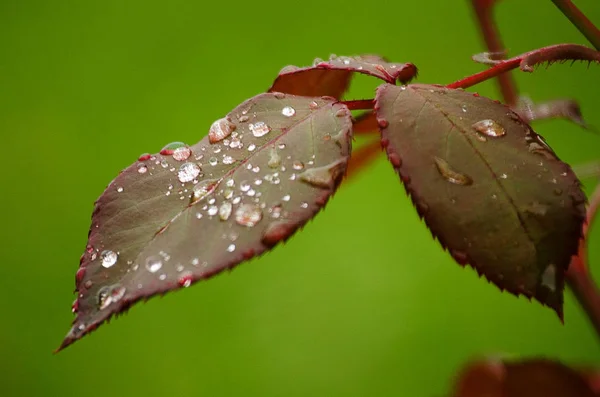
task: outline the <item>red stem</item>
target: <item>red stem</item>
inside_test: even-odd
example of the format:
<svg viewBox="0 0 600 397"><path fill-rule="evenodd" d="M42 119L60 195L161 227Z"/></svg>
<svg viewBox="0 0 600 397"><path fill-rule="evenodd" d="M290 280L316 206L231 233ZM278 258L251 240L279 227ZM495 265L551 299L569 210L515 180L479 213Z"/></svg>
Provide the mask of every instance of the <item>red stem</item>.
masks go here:
<svg viewBox="0 0 600 397"><path fill-rule="evenodd" d="M474 9L478 20L480 29L489 52L496 53L503 52L505 48L500 38L493 16L493 6L496 0L472 0ZM498 83L504 102L511 106L516 105L518 98L518 94L515 82L509 73L498 75Z"/></svg>
<svg viewBox="0 0 600 397"><path fill-rule="evenodd" d="M599 337L600 335L600 293L590 273L588 264L587 251L587 241L591 227L600 204L600 186L598 186L595 191L590 200L590 204L587 211L587 217L586 222L583 227L583 236L580 242L578 255L572 259L566 274L566 279L567 283L595 329Z"/></svg>
<svg viewBox="0 0 600 397"><path fill-rule="evenodd" d="M374 99L361 99L363 100L358 100L340 101L350 109L348 110L366 110L373 109L374 105Z"/></svg>
<svg viewBox="0 0 600 397"><path fill-rule="evenodd" d="M586 38L596 49L600 51L600 30L569 0L552 0L556 6Z"/></svg>

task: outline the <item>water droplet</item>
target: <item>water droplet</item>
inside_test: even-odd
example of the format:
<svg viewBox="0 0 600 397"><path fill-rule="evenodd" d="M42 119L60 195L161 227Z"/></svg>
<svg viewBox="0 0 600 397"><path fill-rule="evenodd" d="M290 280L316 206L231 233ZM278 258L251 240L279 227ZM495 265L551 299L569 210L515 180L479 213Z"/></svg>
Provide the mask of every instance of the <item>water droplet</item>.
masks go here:
<svg viewBox="0 0 600 397"><path fill-rule="evenodd" d="M179 148L187 146L185 143L181 142L173 142L168 144L161 149L160 154L166 156L174 154L175 150Z"/></svg>
<svg viewBox="0 0 600 397"><path fill-rule="evenodd" d="M252 168L252 172L256 173L260 172L260 168L259 166L255 166Z"/></svg>
<svg viewBox="0 0 600 397"><path fill-rule="evenodd" d="M108 268L112 267L117 261L118 257L118 254L110 250L105 250L100 255L103 267Z"/></svg>
<svg viewBox="0 0 600 397"><path fill-rule="evenodd" d="M467 112L467 108L466 105L462 104L464 105L461 105L462 112L465 113Z"/></svg>
<svg viewBox="0 0 600 397"><path fill-rule="evenodd" d="M178 284L182 287L186 288L190 286L191 285L193 280L193 276L191 272L186 272L181 275L178 280Z"/></svg>
<svg viewBox="0 0 600 397"><path fill-rule="evenodd" d="M301 204L301 208L305 209L308 208L308 203L306 202L302 202Z"/></svg>
<svg viewBox="0 0 600 397"><path fill-rule="evenodd" d="M219 209L219 216L221 220L228 220L232 212L233 205L229 202L223 202Z"/></svg>
<svg viewBox="0 0 600 397"><path fill-rule="evenodd" d="M556 279L556 267L554 264L550 264L545 270L542 276L541 280L541 284L546 287L552 291L555 291L557 286Z"/></svg>
<svg viewBox="0 0 600 397"><path fill-rule="evenodd" d="M288 201L292 198L291 197L289 194L282 197L283 202L284 201Z"/></svg>
<svg viewBox="0 0 600 397"><path fill-rule="evenodd" d="M300 161L294 161L293 164L293 168L296 170L302 170L304 168L304 164Z"/></svg>
<svg viewBox="0 0 600 397"><path fill-rule="evenodd" d="M305 182L314 186L322 188L333 188L336 182L343 173L346 168L347 160L344 158L327 165L320 167L310 168L298 175L301 181Z"/></svg>
<svg viewBox="0 0 600 397"><path fill-rule="evenodd" d="M250 118L246 115L243 115L238 118L239 122L244 123L248 121L249 119Z"/></svg>
<svg viewBox="0 0 600 397"><path fill-rule="evenodd" d="M187 146L183 146L174 150L172 157L176 160L179 161L184 161L188 159L191 155L191 149Z"/></svg>
<svg viewBox="0 0 600 397"><path fill-rule="evenodd" d="M504 173L500 175L500 178L503 179L507 179L508 177L508 175Z"/></svg>
<svg viewBox="0 0 600 397"><path fill-rule="evenodd" d="M472 125L473 128L480 133L485 135L489 137L500 137L506 135L506 130L500 124L493 120L489 119L485 119L477 122Z"/></svg>
<svg viewBox="0 0 600 397"><path fill-rule="evenodd" d="M150 159L151 158L151 154L147 153L143 153L145 154L140 155L138 159L138 161L146 161Z"/></svg>
<svg viewBox="0 0 600 397"><path fill-rule="evenodd" d="M250 204L241 204L235 213L235 219L237 223L243 226L252 227L256 225L262 218L262 210L258 206Z"/></svg>
<svg viewBox="0 0 600 397"><path fill-rule="evenodd" d="M256 145L255 144L251 144L249 145L247 150L250 151L250 152L255 150L256 149Z"/></svg>
<svg viewBox="0 0 600 397"><path fill-rule="evenodd" d="M474 181L468 176L454 171L446 161L438 157L434 158L436 166L441 175L448 181L455 184L462 185L471 185Z"/></svg>
<svg viewBox="0 0 600 397"><path fill-rule="evenodd" d="M287 117L291 117L295 115L296 112L294 108L290 106L287 106L282 109L282 114Z"/></svg>
<svg viewBox="0 0 600 397"><path fill-rule="evenodd" d="M311 110L315 110L318 109L319 106L317 102L315 101L313 101L309 103L309 107Z"/></svg>
<svg viewBox="0 0 600 397"><path fill-rule="evenodd" d="M218 159L215 157L211 157L209 160L209 164L212 166L216 166L218 163Z"/></svg>
<svg viewBox="0 0 600 397"><path fill-rule="evenodd" d="M101 288L98 292L98 305L100 310L106 309L108 306L121 300L125 294L126 288L118 284Z"/></svg>
<svg viewBox="0 0 600 397"><path fill-rule="evenodd" d="M271 131L271 128L265 123L261 121L257 122L249 125L249 127L255 137L261 137L265 135Z"/></svg>
<svg viewBox="0 0 600 397"><path fill-rule="evenodd" d="M275 148L271 148L269 156L268 165L271 168L276 168L280 165L281 161L281 157L280 156Z"/></svg>
<svg viewBox="0 0 600 397"><path fill-rule="evenodd" d="M240 190L244 192L247 192L250 188L251 186L249 182L247 181L242 181L240 184Z"/></svg>
<svg viewBox="0 0 600 397"><path fill-rule="evenodd" d="M143 164L140 164L138 167L138 173L143 174L145 174L148 170L147 166Z"/></svg>
<svg viewBox="0 0 600 397"><path fill-rule="evenodd" d="M183 183L192 181L200 174L201 168L195 163L187 162L182 164L178 172L178 177L179 181Z"/></svg>
<svg viewBox="0 0 600 397"><path fill-rule="evenodd" d="M226 118L222 118L215 121L211 126L209 130L209 142L212 144L220 141L227 137L236 129L236 125Z"/></svg>
<svg viewBox="0 0 600 397"><path fill-rule="evenodd" d="M238 138L232 138L232 139L229 145L230 148L237 148L241 147L241 140Z"/></svg>
<svg viewBox="0 0 600 397"><path fill-rule="evenodd" d="M236 247L235 244L230 244L227 248L227 252L234 252Z"/></svg>
<svg viewBox="0 0 600 397"><path fill-rule="evenodd" d="M154 256L150 256L146 261L146 265L145 265L147 270L152 273L156 273L158 271L162 268L162 260L159 258Z"/></svg>
<svg viewBox="0 0 600 397"><path fill-rule="evenodd" d="M124 191L124 188L122 187L118 187L117 189L117 193L118 192L120 193Z"/></svg>
<svg viewBox="0 0 600 397"><path fill-rule="evenodd" d="M207 212L209 216L213 216L217 214L218 212L218 207L214 205L213 205L209 207Z"/></svg>
<svg viewBox="0 0 600 397"><path fill-rule="evenodd" d="M227 155L223 157L223 164L230 164L234 163L235 160L230 156Z"/></svg>
<svg viewBox="0 0 600 397"><path fill-rule="evenodd" d="M216 187L219 180L213 179L211 180L204 180L200 183L195 186L193 192L191 203L195 203L205 198L214 191L215 187Z"/></svg>

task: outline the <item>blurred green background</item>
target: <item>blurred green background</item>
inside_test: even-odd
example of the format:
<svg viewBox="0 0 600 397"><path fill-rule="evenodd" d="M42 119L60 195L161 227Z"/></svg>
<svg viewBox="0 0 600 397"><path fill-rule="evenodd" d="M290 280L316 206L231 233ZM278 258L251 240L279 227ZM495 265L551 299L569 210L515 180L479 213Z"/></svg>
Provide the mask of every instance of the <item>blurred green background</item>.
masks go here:
<svg viewBox="0 0 600 397"><path fill-rule="evenodd" d="M0 130L5 161L1 172L2 262L0 269L0 395L5 396L442 396L449 390L455 371L472 357L497 354L551 356L568 362L600 365L600 343L571 294L567 295L564 326L543 306L503 293L470 270L458 267L431 237L410 204L398 179L384 158L344 186L321 215L285 246L206 283L134 306L131 311L56 356L52 353L70 326L75 272L85 245L93 202L117 173L144 152L157 152L168 141L198 142L207 132L209 125L245 99L267 89L282 66L311 64L312 58L375 52L396 61L411 61L420 68L419 82L447 83L483 68L470 60L470 55L484 50L468 1L431 0L366 3L348 0L262 1L65 1L0 1ZM497 18L511 55L557 42L587 43L548 0L507 0L498 5ZM539 101L565 96L579 98L588 121L600 128L599 96L600 68L578 64L539 69L537 73L516 75L522 92ZM577 165L600 158L600 137L560 120L534 124L565 161ZM590 240L592 271L600 276L600 228ZM355 98L370 96L377 83L362 77L352 89ZM599 0L581 0L576 3L600 25ZM476 89L482 94L497 97L496 85L487 82ZM588 194L595 180L585 180Z"/></svg>

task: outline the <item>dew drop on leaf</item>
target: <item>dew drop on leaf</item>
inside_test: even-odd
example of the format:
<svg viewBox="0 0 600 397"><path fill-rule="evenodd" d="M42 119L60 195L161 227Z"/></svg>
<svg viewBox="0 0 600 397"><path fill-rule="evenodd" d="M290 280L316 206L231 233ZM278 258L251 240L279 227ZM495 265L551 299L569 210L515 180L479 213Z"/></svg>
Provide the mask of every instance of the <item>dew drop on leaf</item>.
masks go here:
<svg viewBox="0 0 600 397"><path fill-rule="evenodd" d="M186 145L178 148L173 151L173 155L172 156L175 160L180 161L184 161L188 159L190 157L191 153L191 149Z"/></svg>
<svg viewBox="0 0 600 397"><path fill-rule="evenodd" d="M296 112L294 108L290 106L287 106L282 109L282 114L287 117L291 117L295 115Z"/></svg>
<svg viewBox="0 0 600 397"><path fill-rule="evenodd" d="M195 163L187 162L182 164L178 172L178 177L179 181L183 183L192 181L200 174L201 168Z"/></svg>
<svg viewBox="0 0 600 397"><path fill-rule="evenodd" d="M174 154L175 150L179 148L187 146L185 143L181 142L173 142L168 144L161 149L160 154L165 156Z"/></svg>
<svg viewBox="0 0 600 397"><path fill-rule="evenodd" d="M117 253L114 252L110 250L106 250L101 253L101 256L102 266L106 268L109 268L116 264L118 257Z"/></svg>
<svg viewBox="0 0 600 397"><path fill-rule="evenodd" d="M243 226L252 227L256 225L262 218L262 210L258 206L250 204L241 204L235 213L235 219L237 223Z"/></svg>
<svg viewBox="0 0 600 397"><path fill-rule="evenodd" d="M146 264L146 268L149 272L154 273L158 272L162 267L162 261L159 257L152 256L147 259Z"/></svg>
<svg viewBox="0 0 600 397"><path fill-rule="evenodd" d="M218 142L224 139L230 135L236 129L236 125L234 124L226 118L222 118L215 121L210 127L208 136L210 144Z"/></svg>
<svg viewBox="0 0 600 397"><path fill-rule="evenodd" d="M265 123L261 121L257 122L249 125L249 127L255 137L261 137L265 135L271 131L271 127L270 127Z"/></svg>
<svg viewBox="0 0 600 397"><path fill-rule="evenodd" d="M480 133L490 137L500 137L506 135L506 130L500 124L493 120L489 119L485 119L477 122L472 125L473 128Z"/></svg>
<svg viewBox="0 0 600 397"><path fill-rule="evenodd" d="M465 186L473 184L473 180L467 175L454 171L446 161L438 157L435 157L435 164L437 169L442 176L448 181L452 183Z"/></svg>
<svg viewBox="0 0 600 397"><path fill-rule="evenodd" d="M146 165L142 164L141 163L138 167L138 172L139 174L143 174L147 173L148 169Z"/></svg>
<svg viewBox="0 0 600 397"><path fill-rule="evenodd" d="M217 214L218 212L218 207L214 205L211 205L208 209L207 213L208 213L209 216L213 216Z"/></svg>
<svg viewBox="0 0 600 397"><path fill-rule="evenodd" d="M269 155L268 166L271 168L277 168L281 163L281 158L276 149L275 148L271 148Z"/></svg>
<svg viewBox="0 0 600 397"><path fill-rule="evenodd" d="M219 215L220 219L224 221L228 220L232 212L232 203L228 202L224 202L219 208Z"/></svg>
<svg viewBox="0 0 600 397"><path fill-rule="evenodd" d="M120 285L114 285L101 288L98 293L98 304L100 311L106 308L112 304L117 302L121 300L125 294L126 288Z"/></svg>

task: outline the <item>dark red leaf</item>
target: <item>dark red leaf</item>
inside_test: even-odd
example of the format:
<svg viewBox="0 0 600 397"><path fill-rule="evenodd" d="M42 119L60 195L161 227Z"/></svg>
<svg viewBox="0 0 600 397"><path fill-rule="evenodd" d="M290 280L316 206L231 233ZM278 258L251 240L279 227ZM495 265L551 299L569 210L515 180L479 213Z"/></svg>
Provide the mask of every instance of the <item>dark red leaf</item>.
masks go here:
<svg viewBox="0 0 600 397"><path fill-rule="evenodd" d="M354 124L353 130L355 135L372 133L373 132L378 132L379 128L376 117L375 113L373 111L369 111L363 113L356 118Z"/></svg>
<svg viewBox="0 0 600 397"><path fill-rule="evenodd" d="M542 359L528 359L530 360L505 362L497 360L478 361L467 365L460 373L456 383L453 396L458 397L591 397L597 396L593 388L594 376L598 375L591 372L580 372L559 362Z"/></svg>
<svg viewBox="0 0 600 397"><path fill-rule="evenodd" d="M351 143L351 113L345 106L331 99L298 97L276 93L259 95L245 102L211 126L208 136L192 147L176 143L164 148L161 154L143 156L115 179L98 200L94 209L87 250L83 256L76 282L78 294L74 311L77 315L72 328L62 343L63 348L85 335L113 315L122 311L139 300L192 284L258 255L288 237L315 215L325 204L337 187L346 169Z"/></svg>
<svg viewBox="0 0 600 397"><path fill-rule="evenodd" d="M338 56L332 55L327 62L320 59L315 59L313 66L301 68L294 66L287 66L282 69L268 92L281 92L295 95L312 96L329 96L340 99L347 89L353 72L371 75L392 84L399 81L406 83L411 80L417 73L416 67L412 64L390 63L377 55L367 55L351 57Z"/></svg>
<svg viewBox="0 0 600 397"><path fill-rule="evenodd" d="M385 85L378 90L375 109L382 132L382 144L387 147L388 157L399 174L418 211L434 234L460 264L470 264L502 289L532 297L555 310L562 320L564 276L572 255L576 254L585 214L585 196L575 175L569 166L559 160L543 139L506 106L471 93L436 86L422 85L397 86Z"/></svg>

